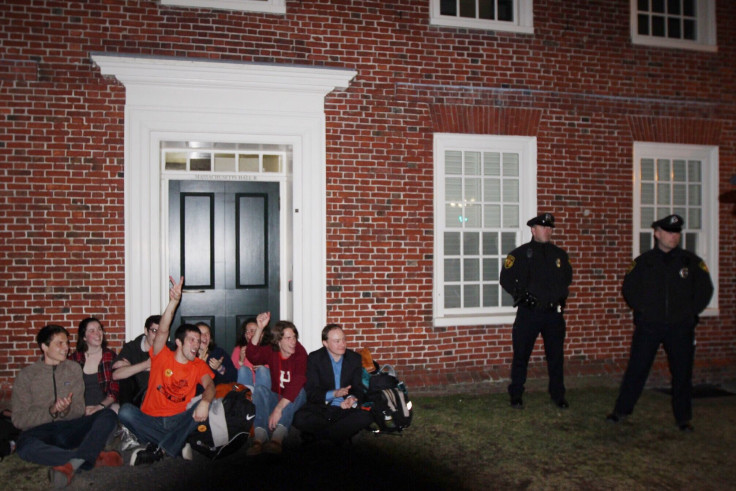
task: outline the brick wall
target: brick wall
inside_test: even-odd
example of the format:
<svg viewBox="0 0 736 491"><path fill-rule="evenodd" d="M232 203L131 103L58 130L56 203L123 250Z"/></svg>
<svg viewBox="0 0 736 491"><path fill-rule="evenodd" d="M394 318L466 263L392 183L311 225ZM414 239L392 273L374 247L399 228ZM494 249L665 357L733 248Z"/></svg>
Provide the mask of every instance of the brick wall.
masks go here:
<svg viewBox="0 0 736 491"><path fill-rule="evenodd" d="M718 53L632 46L629 40L629 1L535 1L535 35L429 26L428 1L288 0L286 16L164 7L153 1L72 2L7 0L0 12L0 185L0 387L7 392L18 369L36 359L35 332L49 321L71 328L89 314L102 318L113 347L119 348L124 338L123 131L125 91L118 82L102 77L88 59L91 51L352 68L359 73L348 89L327 96L327 319L347 325L354 346L370 346L381 360L396 364L411 386L425 390L450 384L503 385L511 355L510 326L432 327L433 208L432 133L439 132L537 136L538 142L538 206L558 217L555 240L569 251L575 270L568 315L567 372L572 384L589 376L618 381L625 365L631 331L630 313L620 296L621 278L631 257L632 211L631 153L633 140L719 145L721 195L734 188L728 181L736 172L736 29L736 3L718 1ZM731 240L736 233L735 204L720 206L720 317L704 319L698 330L695 382L736 377L736 253ZM538 347L532 359L531 375L545 378L543 352ZM655 381L667 375L663 356L658 358Z"/></svg>

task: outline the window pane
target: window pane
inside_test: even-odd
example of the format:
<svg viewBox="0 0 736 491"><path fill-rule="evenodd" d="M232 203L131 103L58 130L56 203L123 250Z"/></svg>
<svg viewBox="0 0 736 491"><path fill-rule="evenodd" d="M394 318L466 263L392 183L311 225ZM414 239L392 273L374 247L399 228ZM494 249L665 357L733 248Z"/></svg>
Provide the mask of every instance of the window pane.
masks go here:
<svg viewBox="0 0 736 491"><path fill-rule="evenodd" d="M444 232L444 252L446 256L456 255L460 255L460 232Z"/></svg>
<svg viewBox="0 0 736 491"><path fill-rule="evenodd" d="M475 0L460 0L460 17L474 18L476 17L475 4Z"/></svg>
<svg viewBox="0 0 736 491"><path fill-rule="evenodd" d="M694 41L697 40L697 26L695 21L690 19L683 19L683 39Z"/></svg>
<svg viewBox="0 0 736 491"><path fill-rule="evenodd" d="M695 0L683 0L683 13L685 16L689 16L691 17L695 16Z"/></svg>
<svg viewBox="0 0 736 491"><path fill-rule="evenodd" d="M671 214L671 211L669 207L658 207L656 210L656 216L655 220L659 220Z"/></svg>
<svg viewBox="0 0 736 491"><path fill-rule="evenodd" d="M512 296L504 290L501 290L501 302L502 306L507 307L509 307L513 306L514 300Z"/></svg>
<svg viewBox="0 0 736 491"><path fill-rule="evenodd" d="M519 176L519 155L511 153L504 153L503 156L503 175L506 177L515 177Z"/></svg>
<svg viewBox="0 0 736 491"><path fill-rule="evenodd" d="M211 171L211 154L207 153L193 153L190 162L190 170L195 171Z"/></svg>
<svg viewBox="0 0 736 491"><path fill-rule="evenodd" d="M499 249L498 240L499 234L496 232L483 232L483 249L482 253L484 256L495 255L497 256L499 253Z"/></svg>
<svg viewBox="0 0 736 491"><path fill-rule="evenodd" d="M235 172L235 154L215 154L215 172Z"/></svg>
<svg viewBox="0 0 736 491"><path fill-rule="evenodd" d="M460 259L444 259L445 277L445 281L452 282L461 281L460 266Z"/></svg>
<svg viewBox="0 0 736 491"><path fill-rule="evenodd" d="M484 227L489 228L501 228L501 205L484 205Z"/></svg>
<svg viewBox="0 0 736 491"><path fill-rule="evenodd" d="M640 254L647 251L651 249L652 245L653 236L651 232L641 232L639 235L640 240L640 244L639 253Z"/></svg>
<svg viewBox="0 0 736 491"><path fill-rule="evenodd" d="M498 11L497 20L506 21L514 21L513 4L513 0L498 0Z"/></svg>
<svg viewBox="0 0 736 491"><path fill-rule="evenodd" d="M480 306L480 289L479 285L465 285L463 288L464 292L463 303L465 308L475 308Z"/></svg>
<svg viewBox="0 0 736 491"><path fill-rule="evenodd" d="M649 16L644 14L640 14L637 16L638 22L637 27L637 31L639 35L649 35Z"/></svg>
<svg viewBox="0 0 736 491"><path fill-rule="evenodd" d="M483 154L484 160L484 175L489 176L500 176L500 154L493 152L487 152Z"/></svg>
<svg viewBox="0 0 736 491"><path fill-rule="evenodd" d="M641 159L641 181L654 181L654 159Z"/></svg>
<svg viewBox="0 0 736 491"><path fill-rule="evenodd" d="M689 190L688 199L688 205L701 205L701 186L694 184L688 186Z"/></svg>
<svg viewBox="0 0 736 491"><path fill-rule="evenodd" d="M501 179L484 179L484 201L489 202L487 201L500 202L501 200Z"/></svg>
<svg viewBox="0 0 736 491"><path fill-rule="evenodd" d="M648 207L641 209L641 219L640 228L649 228L654 221L654 208Z"/></svg>
<svg viewBox="0 0 736 491"><path fill-rule="evenodd" d="M445 151L445 175L458 175L462 174L462 152L458 151Z"/></svg>
<svg viewBox="0 0 736 491"><path fill-rule="evenodd" d="M651 5L651 10L652 12L663 13L665 12L665 5L664 0L652 0Z"/></svg>
<svg viewBox="0 0 736 491"><path fill-rule="evenodd" d="M478 18L483 19L490 20L494 20L494 0L479 0L478 5L479 3L479 13Z"/></svg>
<svg viewBox="0 0 736 491"><path fill-rule="evenodd" d="M685 205L687 202L687 195L686 186L683 184L677 184L673 186L672 193L672 203L675 205Z"/></svg>
<svg viewBox="0 0 736 491"><path fill-rule="evenodd" d="M517 247L516 239L516 233L508 232L503 232L501 235L501 245L502 249L501 252L504 256L508 255L511 251Z"/></svg>
<svg viewBox="0 0 736 491"><path fill-rule="evenodd" d="M667 159L657 159L657 180L663 181L670 181L670 161Z"/></svg>
<svg viewBox="0 0 736 491"><path fill-rule="evenodd" d="M463 255L474 255L476 256L480 254L480 234L477 232L465 232L463 235Z"/></svg>
<svg viewBox="0 0 736 491"><path fill-rule="evenodd" d="M457 16L457 5L456 0L441 0L440 5L440 11L441 15L446 15Z"/></svg>
<svg viewBox="0 0 736 491"><path fill-rule="evenodd" d="M679 18L673 18L671 17L667 19L667 36L670 38L681 39L681 27Z"/></svg>
<svg viewBox="0 0 736 491"><path fill-rule="evenodd" d="M165 170L186 170L187 152L167 152L165 155Z"/></svg>
<svg viewBox="0 0 736 491"><path fill-rule="evenodd" d="M671 203L670 198L670 187L669 183L664 184L657 184L657 204L662 205L668 205Z"/></svg>
<svg viewBox="0 0 736 491"><path fill-rule="evenodd" d="M663 37L665 36L665 21L664 17L658 16L652 16L651 20L652 24L652 36Z"/></svg>
<svg viewBox="0 0 736 491"><path fill-rule="evenodd" d="M479 178L473 178L465 180L465 196L464 198L466 202L478 202L482 201L481 188L481 184L482 180Z"/></svg>
<svg viewBox="0 0 736 491"><path fill-rule="evenodd" d="M465 259L463 262L463 281L480 281L480 263L479 259Z"/></svg>
<svg viewBox="0 0 736 491"><path fill-rule="evenodd" d="M670 14L680 14L680 0L668 0L667 3L667 12Z"/></svg>
<svg viewBox="0 0 736 491"><path fill-rule="evenodd" d="M499 287L497 284L483 284L483 307L498 307L499 303L498 295Z"/></svg>
<svg viewBox="0 0 736 491"><path fill-rule="evenodd" d="M244 154L239 156L238 164L238 168L239 172L259 172L259 155L248 155Z"/></svg>
<svg viewBox="0 0 736 491"><path fill-rule="evenodd" d="M464 222L466 227L479 228L481 227L481 206L476 204L472 205L467 205L465 208Z"/></svg>
<svg viewBox="0 0 736 491"><path fill-rule="evenodd" d="M697 230L701 228L701 208L690 208L688 212L688 222L684 225L689 229L693 229Z"/></svg>
<svg viewBox="0 0 736 491"><path fill-rule="evenodd" d="M673 168L673 181L682 182L686 181L687 168L685 160L673 160L672 164Z"/></svg>
<svg viewBox="0 0 736 491"><path fill-rule="evenodd" d="M505 179L503 182L503 201L508 203L509 202L515 203L519 202L519 181L515 179Z"/></svg>
<svg viewBox="0 0 736 491"><path fill-rule="evenodd" d="M654 204L654 194L655 196L654 188L654 184L649 183L641 184L641 204Z"/></svg>
<svg viewBox="0 0 736 491"><path fill-rule="evenodd" d="M696 254L697 254L698 233L689 232L684 234L683 243L683 247L687 250Z"/></svg>
<svg viewBox="0 0 736 491"><path fill-rule="evenodd" d="M459 205L462 201L462 178L445 178L445 200L448 202L453 202Z"/></svg>
<svg viewBox="0 0 736 491"><path fill-rule="evenodd" d="M701 161L688 161L688 180L691 182L701 182Z"/></svg>
<svg viewBox="0 0 736 491"><path fill-rule="evenodd" d="M483 281L495 281L499 279L499 263L498 259L494 258L487 258L483 260Z"/></svg>
<svg viewBox="0 0 736 491"><path fill-rule="evenodd" d="M465 166L464 171L465 175L472 176L480 175L480 152L465 152Z"/></svg>
<svg viewBox="0 0 736 491"><path fill-rule="evenodd" d="M282 166L281 164L282 160L280 155L263 155L263 172L274 173L278 173L282 172Z"/></svg>
<svg viewBox="0 0 736 491"><path fill-rule="evenodd" d="M503 205L503 227L508 228L515 228L519 227L519 207L514 205Z"/></svg>
<svg viewBox="0 0 736 491"><path fill-rule="evenodd" d="M637 5L638 10L643 11L648 11L649 9L649 0L638 0Z"/></svg>
<svg viewBox="0 0 736 491"><path fill-rule="evenodd" d="M457 205L447 204L445 208L445 226L448 228L457 228L461 227L464 222L463 209Z"/></svg>
<svg viewBox="0 0 736 491"><path fill-rule="evenodd" d="M446 285L444 289L445 296L445 300L444 304L445 308L457 308L461 307L460 294L461 289L460 285Z"/></svg>

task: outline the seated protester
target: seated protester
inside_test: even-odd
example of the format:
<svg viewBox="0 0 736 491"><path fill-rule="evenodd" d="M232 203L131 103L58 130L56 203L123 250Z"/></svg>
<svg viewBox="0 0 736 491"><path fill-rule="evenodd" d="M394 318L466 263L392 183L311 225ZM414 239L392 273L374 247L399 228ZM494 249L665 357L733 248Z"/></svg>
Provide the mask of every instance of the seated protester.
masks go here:
<svg viewBox="0 0 736 491"><path fill-rule="evenodd" d="M120 382L120 396L118 401L122 404L128 402L139 407L147 388L150 370L150 359L149 352L160 323L161 315L152 315L147 318L144 325L144 333L124 344L113 364L113 379Z"/></svg>
<svg viewBox="0 0 736 491"><path fill-rule="evenodd" d="M371 413L360 408L364 398L364 390L362 380L362 357L354 351L347 349L345 335L341 327L336 324L328 324L322 331L322 341L323 347L309 354L307 364L307 376L306 389L307 403L295 414L293 423L295 427L302 431L304 438L308 435L319 440L328 440L339 444L348 440L362 429L368 427L373 421Z"/></svg>
<svg viewBox="0 0 736 491"><path fill-rule="evenodd" d="M196 325L201 334L200 347L198 357L206 362L214 373L214 383L217 384L237 382L237 371L233 364L231 359L227 355L225 350L215 345L214 341L211 334L211 328L206 322L198 322Z"/></svg>
<svg viewBox="0 0 736 491"><path fill-rule="evenodd" d="M130 466L156 462L166 455L179 456L187 438L200 422L207 420L210 404L216 394L212 372L204 361L198 358L201 334L198 328L191 324L182 324L175 332L176 351L169 350L166 344L174 314L182 297L183 276L177 285L171 277L170 300L163 314L150 351L151 365L148 388L140 409L131 404L124 404L119 411L119 420L143 443L149 444L136 450L131 455ZM187 407L194 395L198 384L205 388L201 400Z"/></svg>
<svg viewBox="0 0 736 491"><path fill-rule="evenodd" d="M307 352L298 341L298 331L291 321L280 321L274 326L272 346L259 346L264 329L270 320L270 313L260 313L257 318L258 326L256 332L247 347L246 356L256 365L269 365L271 386L256 385L253 395L253 402L256 407L253 443L246 453L255 456L263 451L276 454L281 453L283 440L288 433L294 414L305 402L305 391ZM272 432L269 440L269 431Z"/></svg>
<svg viewBox="0 0 736 491"><path fill-rule="evenodd" d="M237 382L250 388L252 393L256 384L258 384L270 387L270 375L268 366L255 366L250 362L246 356L246 349L257 329L257 322L256 318L248 318L241 325L237 343L233 350L231 357L234 366L237 370ZM264 340L260 343L264 345Z"/></svg>
<svg viewBox="0 0 736 491"><path fill-rule="evenodd" d="M16 451L21 459L38 464L50 466L49 477L54 488L69 485L75 473L80 469L87 470L97 466L122 466L122 457L116 452L103 452L104 446L117 425L117 417L111 409L101 409L85 416L84 383L82 371L79 364L67 359L68 351L68 332L63 327L56 325L47 325L40 330L35 338L44 356L41 360L21 370L16 378L12 393L12 424L22 431L17 442Z"/></svg>
<svg viewBox="0 0 736 491"><path fill-rule="evenodd" d="M85 414L89 415L108 407L117 413L119 409L118 397L119 393L119 384L113 377L112 365L116 355L114 351L108 348L103 326L98 318L90 317L82 320L78 327L76 351L69 355L69 359L79 363L83 370L83 377L85 385L84 399L85 403Z"/></svg>

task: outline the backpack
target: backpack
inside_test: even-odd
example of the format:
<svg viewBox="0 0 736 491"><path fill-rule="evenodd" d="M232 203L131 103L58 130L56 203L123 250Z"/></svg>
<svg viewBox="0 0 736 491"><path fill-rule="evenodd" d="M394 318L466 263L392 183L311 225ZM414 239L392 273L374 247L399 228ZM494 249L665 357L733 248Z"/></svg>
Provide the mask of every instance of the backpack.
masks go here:
<svg viewBox="0 0 736 491"><path fill-rule="evenodd" d="M226 394L222 397L216 397L210 405L208 419L198 425L189 436L187 440L194 449L213 460L230 455L240 449L248 439L255 415L255 407L252 401L251 391L241 384L233 383L229 384L218 384L217 389L217 395ZM224 385L230 386L229 391Z"/></svg>
<svg viewBox="0 0 736 491"><path fill-rule="evenodd" d="M0 416L0 462L7 456L11 454L14 449L11 445L11 441L16 442L21 431L13 425L10 417L3 412Z"/></svg>
<svg viewBox="0 0 736 491"><path fill-rule="evenodd" d="M364 408L370 411L374 419L375 425L374 433L387 432L395 432L399 433L410 426L412 417L412 405L405 384L397 378L393 366L385 365L377 372L370 375L366 395L367 402L364 404Z"/></svg>

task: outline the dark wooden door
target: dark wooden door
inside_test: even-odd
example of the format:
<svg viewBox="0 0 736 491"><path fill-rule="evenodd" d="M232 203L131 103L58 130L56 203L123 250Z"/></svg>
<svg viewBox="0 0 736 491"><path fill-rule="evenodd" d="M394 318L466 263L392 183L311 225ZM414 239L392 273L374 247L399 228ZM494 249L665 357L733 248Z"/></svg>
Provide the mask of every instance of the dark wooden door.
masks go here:
<svg viewBox="0 0 736 491"><path fill-rule="evenodd" d="M173 277L185 276L184 295L173 324L172 331L183 322L192 323L203 321L211 325L215 342L229 353L235 345L238 328L245 319L267 310L271 312L272 323L279 319L279 183L212 181L188 181L170 181L169 190L170 271Z"/></svg>

